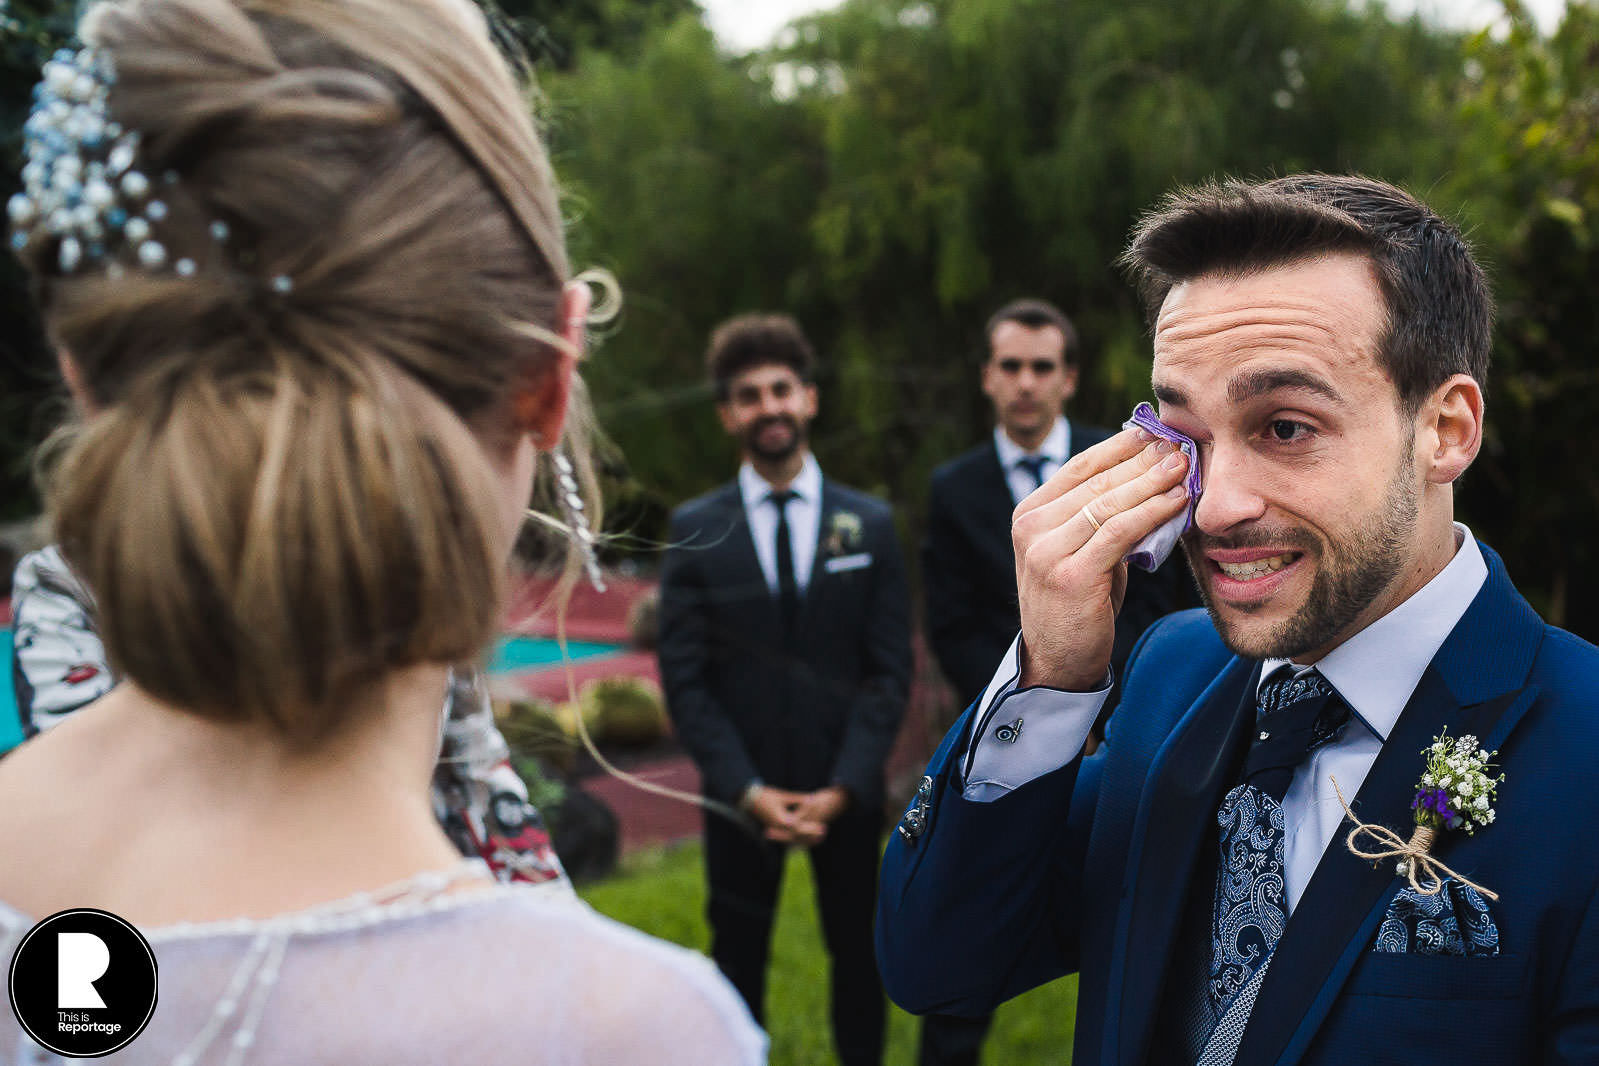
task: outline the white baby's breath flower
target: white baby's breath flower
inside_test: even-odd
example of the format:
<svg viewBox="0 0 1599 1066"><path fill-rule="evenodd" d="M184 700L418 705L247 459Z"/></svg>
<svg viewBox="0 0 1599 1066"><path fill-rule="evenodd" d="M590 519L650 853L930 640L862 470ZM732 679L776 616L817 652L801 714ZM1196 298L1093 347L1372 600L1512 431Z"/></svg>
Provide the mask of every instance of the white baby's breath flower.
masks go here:
<svg viewBox="0 0 1599 1066"><path fill-rule="evenodd" d="M1492 806L1496 787L1506 777L1502 773L1496 776L1490 774L1491 759L1498 753L1483 749L1474 734L1452 739L1446 733L1436 738L1430 749L1423 752L1427 759L1417 788L1442 794L1424 803L1419 795L1415 806L1417 824L1437 829L1450 828L1462 829L1469 834L1494 821L1496 814ZM1449 813L1445 816L1435 804L1440 800Z"/></svg>

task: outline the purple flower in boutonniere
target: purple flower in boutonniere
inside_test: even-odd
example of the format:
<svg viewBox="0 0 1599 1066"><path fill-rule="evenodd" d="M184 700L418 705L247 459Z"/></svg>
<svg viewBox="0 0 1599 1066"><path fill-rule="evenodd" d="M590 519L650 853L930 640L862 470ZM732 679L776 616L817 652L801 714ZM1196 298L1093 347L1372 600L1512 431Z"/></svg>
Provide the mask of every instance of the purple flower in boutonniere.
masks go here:
<svg viewBox="0 0 1599 1066"><path fill-rule="evenodd" d="M1375 863L1387 858L1397 858L1396 874L1407 878L1413 889L1427 896L1441 891L1445 875L1454 878L1495 900L1498 895L1460 876L1429 853L1439 831L1462 829L1469 835L1495 820L1494 801L1498 785L1505 780L1505 774L1492 775L1494 752L1483 751L1474 735L1451 739L1444 730L1423 753L1427 760L1412 803L1415 828L1408 842L1384 826L1362 823L1352 814L1334 780L1334 787L1347 815L1355 824L1346 841L1349 852ZM1381 845L1377 850L1365 851L1356 842L1364 833Z"/></svg>
<svg viewBox="0 0 1599 1066"><path fill-rule="evenodd" d="M856 552L860 549L864 530L863 524L859 515L853 512L841 510L833 512L830 516L824 540L824 548L828 557L836 557Z"/></svg>
<svg viewBox="0 0 1599 1066"><path fill-rule="evenodd" d="M1504 773L1493 777L1491 760L1497 753L1482 750L1476 737L1469 734L1454 740L1447 738L1447 728L1424 753L1427 763L1412 804L1416 826L1433 830L1462 829L1472 835L1478 828L1493 822L1495 814L1492 804L1497 787L1505 778Z"/></svg>

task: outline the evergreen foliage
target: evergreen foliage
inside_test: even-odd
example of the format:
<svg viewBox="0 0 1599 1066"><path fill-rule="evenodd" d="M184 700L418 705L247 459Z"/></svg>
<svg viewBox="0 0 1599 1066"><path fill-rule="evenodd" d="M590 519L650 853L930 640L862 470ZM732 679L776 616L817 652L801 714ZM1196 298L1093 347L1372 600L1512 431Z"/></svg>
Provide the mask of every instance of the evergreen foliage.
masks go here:
<svg viewBox="0 0 1599 1066"><path fill-rule="evenodd" d="M1078 322L1088 349L1084 384L1071 413L1087 421L1117 425L1147 392L1149 341L1131 290L1111 265L1136 217L1173 185L1228 174L1258 177L1309 169L1365 172L1405 185L1461 221L1493 272L1501 307L1485 452L1461 489L1461 514L1505 555L1513 575L1545 614L1591 637L1599 633L1593 584L1599 480L1572 431L1599 415L1599 377L1588 349L1598 316L1590 295L1599 272L1599 10L1580 0L1554 35L1540 36L1516 0L1504 0L1510 32L1464 37L1370 3L1306 0L858 0L797 22L771 47L738 57L720 52L693 0L481 0L503 29L520 38L542 82L538 102L567 191L574 262L612 268L627 291L627 310L586 366L602 420L617 444L605 456L615 529L659 541L666 508L726 478L734 455L716 423L701 359L714 324L739 311L780 308L798 315L825 361L815 447L828 473L891 497L914 544L931 467L982 438L990 422L977 382L985 317L1008 298L1033 294L1059 303ZM49 419L41 409L51 374L9 258L0 271L0 519L33 508L22 456ZM16 187L18 133L39 64L69 30L71 0L10 0L0 32L0 193Z"/></svg>

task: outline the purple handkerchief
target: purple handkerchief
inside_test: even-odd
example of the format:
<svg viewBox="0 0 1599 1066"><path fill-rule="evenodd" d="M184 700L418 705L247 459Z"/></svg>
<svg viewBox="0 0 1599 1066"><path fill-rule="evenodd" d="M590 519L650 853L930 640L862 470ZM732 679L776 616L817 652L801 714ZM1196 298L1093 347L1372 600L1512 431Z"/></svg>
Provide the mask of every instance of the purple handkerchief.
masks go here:
<svg viewBox="0 0 1599 1066"><path fill-rule="evenodd" d="M1169 556L1183 533L1191 526L1195 507L1202 490L1198 451L1194 441L1162 423L1149 403L1140 402L1124 425L1124 429L1142 428L1157 437L1174 443L1189 460L1185 477L1188 493L1188 504L1179 514L1141 540L1125 558L1129 564L1152 572Z"/></svg>

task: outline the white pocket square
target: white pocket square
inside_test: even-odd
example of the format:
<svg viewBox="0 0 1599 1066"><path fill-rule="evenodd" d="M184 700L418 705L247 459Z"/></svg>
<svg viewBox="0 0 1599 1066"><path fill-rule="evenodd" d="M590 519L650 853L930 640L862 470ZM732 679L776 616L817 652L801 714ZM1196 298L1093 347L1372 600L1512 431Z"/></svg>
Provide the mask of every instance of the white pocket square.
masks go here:
<svg viewBox="0 0 1599 1066"><path fill-rule="evenodd" d="M873 558L870 553L857 553L827 559L824 564L825 572L832 574L840 573L864 568L871 565Z"/></svg>

